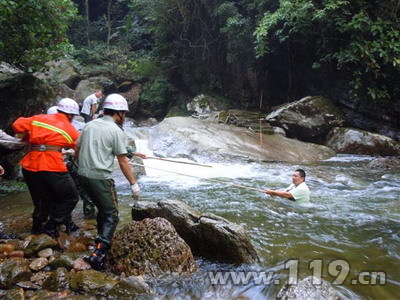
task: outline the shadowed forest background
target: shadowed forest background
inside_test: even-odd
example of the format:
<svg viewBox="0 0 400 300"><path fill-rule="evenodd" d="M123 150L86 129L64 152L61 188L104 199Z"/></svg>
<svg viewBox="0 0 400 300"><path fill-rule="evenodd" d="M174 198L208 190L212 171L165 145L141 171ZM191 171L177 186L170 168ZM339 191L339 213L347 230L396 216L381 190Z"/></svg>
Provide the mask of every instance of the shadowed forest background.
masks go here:
<svg viewBox="0 0 400 300"><path fill-rule="evenodd" d="M396 115L399 111L400 79L400 47L399 14L400 0L373 1L359 0L355 1L329 0L322 1L302 0L295 1L277 0L192 1L184 0L74 0L21 0L17 1L5 0L0 3L0 24L3 32L0 38L0 60L10 63L29 72L41 71L45 62L67 55L78 63L85 72L109 76L118 79L131 78L143 84L142 103L152 106L175 107L184 106L188 99L200 93L210 94L233 107L266 110L275 105L299 99L307 95L316 94L329 97L337 103L355 109L365 110L372 118L381 107L385 113ZM163 118L168 110L164 110L155 117Z"/></svg>

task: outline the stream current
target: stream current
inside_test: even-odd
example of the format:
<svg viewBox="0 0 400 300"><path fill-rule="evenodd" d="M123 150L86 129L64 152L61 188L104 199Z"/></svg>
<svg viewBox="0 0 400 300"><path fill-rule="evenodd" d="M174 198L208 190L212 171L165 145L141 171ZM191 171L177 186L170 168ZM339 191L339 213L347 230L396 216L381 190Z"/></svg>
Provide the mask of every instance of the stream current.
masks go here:
<svg viewBox="0 0 400 300"><path fill-rule="evenodd" d="M374 158L366 156L339 155L328 160L310 164L266 163L209 163L213 160L205 156L200 162L210 164L212 168L166 162L148 159L144 161L147 175L138 180L142 190L141 200L157 202L164 199L180 200L198 210L215 214L242 225L248 233L261 259L260 263L239 266L224 265L198 259L199 271L189 276L174 276L168 275L152 280L156 291L154 299L234 299L241 296L251 299L274 299L282 286L289 280L289 274L301 279L316 274L331 283L342 299L400 299L400 174L382 169L372 169L369 165ZM28 192L24 192L2 197L0 211L1 219L8 231L19 233L28 231L32 205ZM270 197L258 191L232 186L232 184L244 185L259 189L269 188L284 189L291 183L291 175L296 168L303 168L307 173L306 181L311 191L311 203L301 205L276 197ZM131 221L130 208L132 204L129 187L120 170L115 170L114 175L119 196L121 219L119 227ZM127 134L136 139L138 150L149 155L153 155L146 137L148 129L127 127ZM84 224L81 202L74 211L74 218L79 225ZM187 174L198 178L153 169L149 167ZM215 282L217 276L225 276L227 280Z"/></svg>

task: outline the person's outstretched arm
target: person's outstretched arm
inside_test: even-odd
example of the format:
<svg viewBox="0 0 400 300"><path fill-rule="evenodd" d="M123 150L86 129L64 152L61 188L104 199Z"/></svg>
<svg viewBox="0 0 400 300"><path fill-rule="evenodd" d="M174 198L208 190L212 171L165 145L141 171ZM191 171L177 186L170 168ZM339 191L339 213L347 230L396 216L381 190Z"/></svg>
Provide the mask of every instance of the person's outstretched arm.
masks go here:
<svg viewBox="0 0 400 300"><path fill-rule="evenodd" d="M277 196L289 199L292 198L294 198L292 194L290 192L274 190L270 189L267 189L263 191L265 193L272 196Z"/></svg>

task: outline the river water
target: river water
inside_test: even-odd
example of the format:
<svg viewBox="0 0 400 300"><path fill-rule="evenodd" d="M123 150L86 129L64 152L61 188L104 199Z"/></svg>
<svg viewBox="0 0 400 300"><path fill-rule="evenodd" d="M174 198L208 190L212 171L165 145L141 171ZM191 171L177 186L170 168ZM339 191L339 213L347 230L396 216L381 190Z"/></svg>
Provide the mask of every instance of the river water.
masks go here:
<svg viewBox="0 0 400 300"><path fill-rule="evenodd" d="M153 283L156 288L154 299L233 299L240 296L252 299L273 299L291 274L301 279L311 275L319 275L333 285L343 299L400 299L400 174L382 169L372 169L369 165L374 158L366 156L339 155L328 160L312 164L260 163L210 163L211 159L204 157L202 163L209 163L213 168L171 163L145 159L146 166L190 175L194 177L147 168L147 175L139 180L142 191L141 199L155 202L165 199L174 199L183 201L197 210L213 213L242 225L248 233L261 259L260 263L238 267L213 263L199 259L200 271L190 276L178 277L170 276L154 279ZM0 215L7 228L21 232L29 230L29 216L32 206L27 192L7 196L1 199ZM287 200L268 196L256 190L236 187L232 184L248 186L256 189L271 188L283 189L290 184L292 172L297 168L303 168L307 173L306 181L312 193L311 203L299 206ZM128 184L118 169L114 175L119 195L121 218L120 226L130 221L130 198ZM142 138L136 142L139 150L152 155L142 131L130 128L127 135ZM223 277L233 273L227 282L212 284L212 280L220 271ZM74 217L81 226L84 222L80 203L74 213ZM255 276L250 280L238 284L233 276L240 276L240 271L243 276Z"/></svg>

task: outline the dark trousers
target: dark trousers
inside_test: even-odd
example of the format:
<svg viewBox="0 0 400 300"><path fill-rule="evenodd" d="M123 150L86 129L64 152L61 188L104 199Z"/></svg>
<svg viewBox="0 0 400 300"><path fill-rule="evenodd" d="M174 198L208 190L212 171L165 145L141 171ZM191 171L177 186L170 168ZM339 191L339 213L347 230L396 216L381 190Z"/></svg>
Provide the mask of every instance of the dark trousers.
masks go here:
<svg viewBox="0 0 400 300"><path fill-rule="evenodd" d="M93 117L90 115L84 114L86 113L81 113L81 115L84 119L85 123L87 123L92 120L93 120Z"/></svg>
<svg viewBox="0 0 400 300"><path fill-rule="evenodd" d="M64 224L71 218L71 214L79 199L78 191L71 177L68 172L50 172L46 171L34 172L22 169L22 172L29 189L34 205L34 211L32 215L34 221L45 222L50 215L50 220L58 224Z"/></svg>
<svg viewBox="0 0 400 300"><path fill-rule="evenodd" d="M113 179L93 179L82 176L78 176L79 183L88 194L97 208L98 209L97 218L97 228L100 241L108 246L111 246L112 239L118 223L119 222L118 209L118 201L114 181Z"/></svg>

